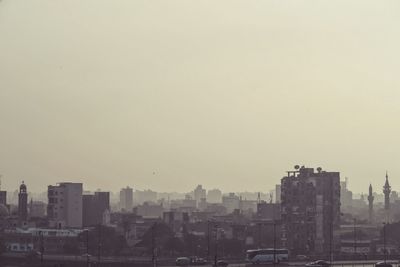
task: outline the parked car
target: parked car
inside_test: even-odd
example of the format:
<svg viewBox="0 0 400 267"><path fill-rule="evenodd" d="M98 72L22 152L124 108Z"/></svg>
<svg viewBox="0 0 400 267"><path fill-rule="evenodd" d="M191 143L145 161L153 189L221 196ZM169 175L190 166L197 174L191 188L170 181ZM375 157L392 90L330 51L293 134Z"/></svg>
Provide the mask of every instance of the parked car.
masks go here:
<svg viewBox="0 0 400 267"><path fill-rule="evenodd" d="M196 266L201 265L206 265L207 263L207 262L204 258L198 257L192 257L191 260L191 264Z"/></svg>
<svg viewBox="0 0 400 267"><path fill-rule="evenodd" d="M314 261L306 264L305 266L308 267L326 267L330 266L330 263L324 260L316 260L318 261Z"/></svg>
<svg viewBox="0 0 400 267"><path fill-rule="evenodd" d="M229 265L229 263L227 261L223 260L218 260L217 263L217 265L214 264L213 266L216 267L225 267Z"/></svg>
<svg viewBox="0 0 400 267"><path fill-rule="evenodd" d="M390 262L386 261L382 261L378 262L374 265L377 267L392 267L392 264Z"/></svg>
<svg viewBox="0 0 400 267"><path fill-rule="evenodd" d="M191 259L187 257L180 257L176 259L176 266L189 266L191 263Z"/></svg>

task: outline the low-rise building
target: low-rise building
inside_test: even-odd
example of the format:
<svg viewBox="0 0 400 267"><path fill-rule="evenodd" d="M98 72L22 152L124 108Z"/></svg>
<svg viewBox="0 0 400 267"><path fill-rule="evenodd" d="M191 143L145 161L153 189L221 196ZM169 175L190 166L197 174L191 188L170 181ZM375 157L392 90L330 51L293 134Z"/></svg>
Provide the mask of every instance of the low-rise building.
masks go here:
<svg viewBox="0 0 400 267"><path fill-rule="evenodd" d="M162 205L148 202L144 202L143 204L138 206L134 208L134 213L140 216L144 217L148 217L161 218L163 214L164 210L163 206Z"/></svg>

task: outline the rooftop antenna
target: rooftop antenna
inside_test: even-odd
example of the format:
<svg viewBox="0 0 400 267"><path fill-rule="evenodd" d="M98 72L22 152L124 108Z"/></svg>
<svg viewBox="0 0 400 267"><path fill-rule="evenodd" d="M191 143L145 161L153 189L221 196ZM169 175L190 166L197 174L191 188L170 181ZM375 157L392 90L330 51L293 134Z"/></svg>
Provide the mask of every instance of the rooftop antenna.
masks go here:
<svg viewBox="0 0 400 267"><path fill-rule="evenodd" d="M260 192L258 192L258 196L257 199L258 203L261 203L261 199Z"/></svg>
<svg viewBox="0 0 400 267"><path fill-rule="evenodd" d="M1 190L1 185L2 175L0 173L0 192Z"/></svg>

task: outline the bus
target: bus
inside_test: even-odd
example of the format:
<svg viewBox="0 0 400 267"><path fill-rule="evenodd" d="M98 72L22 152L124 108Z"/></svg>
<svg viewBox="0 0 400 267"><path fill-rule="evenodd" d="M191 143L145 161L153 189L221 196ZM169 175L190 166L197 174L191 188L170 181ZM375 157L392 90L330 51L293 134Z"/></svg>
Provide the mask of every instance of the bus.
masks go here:
<svg viewBox="0 0 400 267"><path fill-rule="evenodd" d="M248 250L246 253L246 260L251 263L253 264L257 264L274 263L274 257L275 259L275 263L278 263L284 261L288 261L289 255L289 253L287 249L274 249L276 250L270 248L266 249L260 249Z"/></svg>

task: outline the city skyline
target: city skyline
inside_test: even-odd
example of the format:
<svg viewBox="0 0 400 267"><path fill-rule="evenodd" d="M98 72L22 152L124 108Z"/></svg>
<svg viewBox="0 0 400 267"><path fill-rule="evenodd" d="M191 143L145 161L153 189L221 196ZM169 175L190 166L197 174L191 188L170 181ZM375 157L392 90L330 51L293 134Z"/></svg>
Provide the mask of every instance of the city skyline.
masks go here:
<svg viewBox="0 0 400 267"><path fill-rule="evenodd" d="M174 194L180 195L183 199L186 194L192 193L196 190L196 186L203 186L206 192L216 190L220 190L224 195L228 195L229 193L242 194L248 193L253 194L261 193L265 195L268 199L272 196L275 200L275 193L272 193L276 190L275 186L280 185L280 179L278 184L277 182L274 187L270 188L266 188L262 190L251 191L244 188L240 190L232 190L230 191L223 188L211 187L205 187L203 183L194 184L186 191L175 191L156 190L153 188L140 188L133 185L122 185L116 190L101 188L89 188L85 187L85 184L78 180L72 181L66 180L53 183L54 184L71 183L69 182L78 183L82 183L84 192L91 192L104 191L104 190L113 194L119 194L121 190L128 188L132 189L134 193L135 192L153 192L162 195L169 194L173 195ZM358 197L367 196L372 187L373 194L380 195L384 195L382 189L385 185L386 179L390 177L386 171L385 176L381 185L374 186L374 183L369 183L367 189L364 191L357 191L349 185L352 181L347 177L341 177L341 183L346 182L346 188L344 189L351 191L354 195ZM0 174L1 187L0 189L10 192L17 192L19 187L20 183L26 184L26 181L21 181L17 187L8 189L4 182L4 177ZM42 191L27 190L29 193L38 194L45 193L47 189L47 184ZM400 192L396 188L392 188L394 192ZM283 175L282 178L286 178ZM392 184L392 180L390 183Z"/></svg>
<svg viewBox="0 0 400 267"><path fill-rule="evenodd" d="M356 196L348 188L348 179L341 181L340 172L305 166L295 165L275 188L278 198L268 200L268 195L255 193L244 195L232 193L224 194L219 190L208 190L199 184L183 198L163 198L160 202L160 195L153 191L135 191L129 186L120 189L118 200L108 191L86 192L82 183L65 182L48 186L43 198L33 201L26 184L22 181L18 191L7 198L7 192L0 190L0 242L5 250L0 256L12 262L21 255L34 253L31 260L43 266L43 262L58 261L70 262L77 261L89 265L95 258L82 252L95 252L97 261L118 264L121 248L126 249L131 261L140 261L139 265L168 266L174 259L178 263L182 257L174 257L175 250L181 255L196 255L186 259L211 263L211 252L214 256L214 267L219 257L229 261L241 259L239 266L247 266L248 261L259 264L261 260L265 262L273 262L271 251L273 246L273 255L279 257L277 264L288 261L308 260L312 257L324 258L330 261L341 259L361 260L386 258L387 248L391 257L398 254L396 233L400 227L400 198L398 193L392 190L388 174L386 174L382 194L375 194L370 184L368 198ZM218 251L218 242L226 244L223 257ZM212 240L211 225L215 230L215 236ZM386 231L391 231L390 236L387 241ZM166 262L159 264L158 259ZM73 254L72 258L64 256Z"/></svg>
<svg viewBox="0 0 400 267"><path fill-rule="evenodd" d="M328 267L333 266L399 267L400 243L400 151L398 147L400 132L400 75L400 2L395 0L380 1L370 0L253 0L170 0L166 1L130 0L87 0L53 1L0 0L0 266L145 267L200 266L215 267L282 266Z"/></svg>

